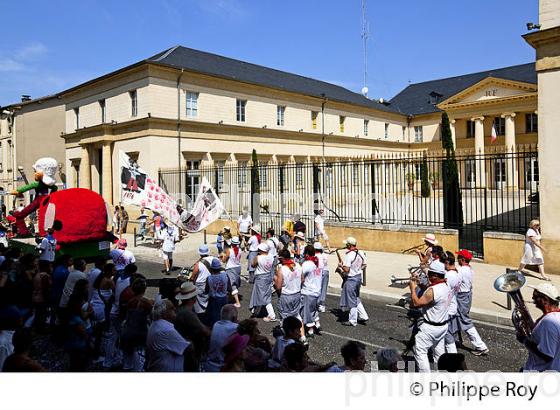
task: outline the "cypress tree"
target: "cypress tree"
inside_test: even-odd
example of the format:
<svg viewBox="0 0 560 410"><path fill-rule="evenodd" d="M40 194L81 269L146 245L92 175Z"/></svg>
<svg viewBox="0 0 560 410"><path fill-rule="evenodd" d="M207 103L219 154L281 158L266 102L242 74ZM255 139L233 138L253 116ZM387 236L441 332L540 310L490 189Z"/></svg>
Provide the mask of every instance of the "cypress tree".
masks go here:
<svg viewBox="0 0 560 410"><path fill-rule="evenodd" d="M425 198L430 197L431 191L429 177L428 165L426 152L423 153L423 158L421 166L421 196Z"/></svg>
<svg viewBox="0 0 560 410"><path fill-rule="evenodd" d="M442 147L445 151L445 158L442 164L443 196L444 220L444 228L459 229L463 227L463 217L462 198L459 181L459 175L449 120L447 113L443 111L442 118Z"/></svg>

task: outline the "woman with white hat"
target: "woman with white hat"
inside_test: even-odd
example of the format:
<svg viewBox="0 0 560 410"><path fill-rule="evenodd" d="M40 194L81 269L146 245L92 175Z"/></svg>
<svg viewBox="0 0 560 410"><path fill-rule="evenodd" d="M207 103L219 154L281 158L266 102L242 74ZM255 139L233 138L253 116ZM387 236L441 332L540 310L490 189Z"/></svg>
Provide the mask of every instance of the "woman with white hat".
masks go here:
<svg viewBox="0 0 560 410"><path fill-rule="evenodd" d="M224 254L222 256L222 261L226 264L225 269L230 281L232 290L231 294L235 301L234 306L238 308L241 307L238 292L241 285L241 258L240 239L237 235L231 238L231 247L227 247Z"/></svg>
<svg viewBox="0 0 560 410"><path fill-rule="evenodd" d="M432 247L438 245L438 241L433 233L429 233L423 238L422 238L426 247L422 252L420 249L414 249L420 259L420 263L427 266L432 262Z"/></svg>
<svg viewBox="0 0 560 410"><path fill-rule="evenodd" d="M265 306L267 312L267 316L263 320L268 322L277 320L272 304L272 287L273 279L272 275L273 261L273 257L268 254L269 248L265 242L258 245L258 255L253 262L253 267L255 268L254 279L254 285L252 291L250 302L250 309L253 314L257 314L257 308Z"/></svg>
<svg viewBox="0 0 560 410"><path fill-rule="evenodd" d="M258 254L258 247L261 241L261 234L259 225L254 225L250 227L251 235L249 239L247 244L248 248L248 265L249 283L254 283L255 266L254 263Z"/></svg>
<svg viewBox="0 0 560 410"><path fill-rule="evenodd" d="M529 228L526 233L526 237L524 245L524 253L520 263L519 270L520 272L524 273L526 265L537 265L542 279L550 282L550 278L545 275L544 270L544 258L543 253L545 250L541 244L540 221L536 219L529 222Z"/></svg>

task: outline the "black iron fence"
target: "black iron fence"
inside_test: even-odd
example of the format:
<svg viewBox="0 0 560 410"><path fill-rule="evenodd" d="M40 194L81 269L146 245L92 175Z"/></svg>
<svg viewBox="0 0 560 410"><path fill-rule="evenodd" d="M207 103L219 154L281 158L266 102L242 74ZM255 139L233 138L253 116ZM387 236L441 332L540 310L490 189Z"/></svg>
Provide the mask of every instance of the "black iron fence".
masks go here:
<svg viewBox="0 0 560 410"><path fill-rule="evenodd" d="M178 186L180 173L176 170L159 170L160 185L187 204L196 196L197 185L203 176L209 180L221 198L228 214L235 220L244 208L248 208L255 219L265 228L271 227L279 231L286 218L298 214L308 228L308 236L312 236L316 209L323 208L327 221L386 225L392 229L405 225L459 228L460 247L469 248L482 257L482 233L488 230L523 234L529 220L538 217L538 185L539 179L537 150L535 146L518 146L514 152L498 148L487 150L485 154L478 155L473 151L460 151L455 158L459 196L449 193L449 159L441 152L393 153L366 158L330 161L291 163L226 163L219 165L205 165L183 171L182 187ZM455 207L459 217L450 220L448 207Z"/></svg>

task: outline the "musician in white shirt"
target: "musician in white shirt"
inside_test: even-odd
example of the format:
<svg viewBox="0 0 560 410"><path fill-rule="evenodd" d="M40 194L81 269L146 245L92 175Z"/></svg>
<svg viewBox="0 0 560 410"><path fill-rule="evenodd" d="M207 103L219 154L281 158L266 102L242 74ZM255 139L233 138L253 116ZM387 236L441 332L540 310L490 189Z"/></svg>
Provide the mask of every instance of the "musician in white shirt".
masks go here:
<svg viewBox="0 0 560 410"><path fill-rule="evenodd" d="M532 331L532 335L528 337L524 335L518 335L518 340L524 344L528 351L528 356L527 361L523 367L523 371L560 371L560 311L559 306L560 294L556 287L548 282L534 286L528 285L534 289L532 298L537 308L544 313L537 321Z"/></svg>
<svg viewBox="0 0 560 410"><path fill-rule="evenodd" d="M325 230L324 225L324 210L320 208L317 212L314 222L315 224L315 241L319 242L324 239L328 252L330 252L329 238Z"/></svg>
<svg viewBox="0 0 560 410"><path fill-rule="evenodd" d="M368 264L364 252L357 249L357 241L354 237L349 237L343 242L347 250L343 262L338 265L342 270L345 277L343 284L340 300L340 307L343 312L349 311L349 316L348 321L341 323L345 326L356 326L359 320L365 322L369 319L364 307L359 297L363 273Z"/></svg>
<svg viewBox="0 0 560 410"><path fill-rule="evenodd" d="M412 306L418 308L422 308L422 316L419 320L419 325L418 332L415 337L415 343L413 351L419 372L430 372L430 364L428 358L428 353L429 349L433 349L433 354L434 362L437 363L438 359L445 351L445 336L447 332L448 324L447 325L450 300L449 296L450 290L445 280L445 266L439 261L433 261L428 268L428 277L430 285L419 298L416 291L417 285L417 280L411 280L409 284L412 302Z"/></svg>

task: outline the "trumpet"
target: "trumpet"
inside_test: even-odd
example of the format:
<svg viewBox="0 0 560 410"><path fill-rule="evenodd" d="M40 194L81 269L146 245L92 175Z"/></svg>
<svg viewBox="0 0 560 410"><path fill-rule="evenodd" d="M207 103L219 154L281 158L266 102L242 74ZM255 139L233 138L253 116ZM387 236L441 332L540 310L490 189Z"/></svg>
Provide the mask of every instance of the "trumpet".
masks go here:
<svg viewBox="0 0 560 410"><path fill-rule="evenodd" d="M507 269L505 274L500 275L494 282L494 287L496 291L507 293L514 302L516 306L512 312L512 321L518 334L525 337L531 337L535 323L528 310L525 302L520 291L521 288L525 285L526 279L519 271Z"/></svg>
<svg viewBox="0 0 560 410"><path fill-rule="evenodd" d="M401 250L402 255L403 254L412 253L417 250L425 246L423 242L422 244L417 245L407 249Z"/></svg>
<svg viewBox="0 0 560 410"><path fill-rule="evenodd" d="M394 276L396 275L391 275L390 280L392 285L396 284L397 283L410 282L408 281L414 280L420 283L425 276L425 275L424 271L423 271L421 266L414 266L408 265L408 269L410 276L406 277L401 277L401 278Z"/></svg>

